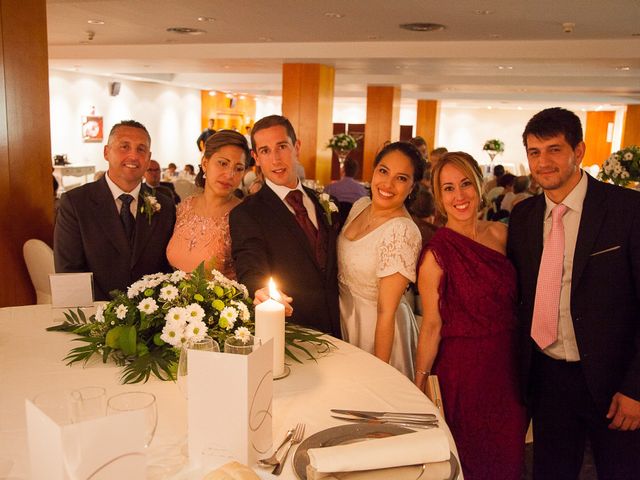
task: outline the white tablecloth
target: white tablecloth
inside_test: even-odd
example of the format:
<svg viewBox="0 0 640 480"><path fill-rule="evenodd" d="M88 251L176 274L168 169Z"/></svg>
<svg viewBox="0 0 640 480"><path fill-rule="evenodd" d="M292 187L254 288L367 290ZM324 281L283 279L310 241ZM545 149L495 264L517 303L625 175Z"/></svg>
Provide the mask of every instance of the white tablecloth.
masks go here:
<svg viewBox="0 0 640 480"><path fill-rule="evenodd" d="M59 332L46 332L45 328L53 324L54 313L48 304L0 309L0 460L0 478L27 479L29 470L24 405L24 400L46 390L96 385L106 387L108 396L125 391L146 391L156 395L159 415L158 427L150 449L150 478L200 478L185 474L186 467L177 473L180 464L186 461L184 457L187 419L186 402L175 383L160 381L152 377L147 384L121 385L119 379L121 369L110 362L106 364L96 359L83 368L80 363L68 368L62 360L77 342L71 342L75 335ZM346 424L330 417L330 408L438 413L437 409L406 377L371 355L344 342L336 341L338 349L316 361L306 361L301 365L286 359L292 370L288 378L274 382L273 425L274 444L280 441L288 428L302 421L306 424L305 437L327 428ZM291 465L292 451L282 476L275 477L255 466L256 472L263 478L296 479ZM452 452L457 451L444 421L439 424L448 432ZM153 469L154 463L162 465Z"/></svg>

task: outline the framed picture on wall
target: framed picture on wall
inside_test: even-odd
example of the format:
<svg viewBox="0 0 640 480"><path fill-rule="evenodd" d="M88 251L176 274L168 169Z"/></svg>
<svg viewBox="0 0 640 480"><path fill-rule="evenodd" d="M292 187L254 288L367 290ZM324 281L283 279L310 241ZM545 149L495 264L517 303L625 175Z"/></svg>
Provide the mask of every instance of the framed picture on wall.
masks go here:
<svg viewBox="0 0 640 480"><path fill-rule="evenodd" d="M103 116L82 116L82 135L84 143L97 142L103 142Z"/></svg>

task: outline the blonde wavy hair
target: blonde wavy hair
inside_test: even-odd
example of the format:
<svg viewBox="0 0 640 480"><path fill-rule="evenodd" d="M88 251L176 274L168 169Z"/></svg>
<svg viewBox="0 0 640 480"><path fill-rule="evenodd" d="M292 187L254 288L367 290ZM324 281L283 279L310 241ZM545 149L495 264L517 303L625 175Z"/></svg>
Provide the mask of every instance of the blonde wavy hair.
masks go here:
<svg viewBox="0 0 640 480"><path fill-rule="evenodd" d="M472 181L479 199L479 212L484 206L485 202L482 193L482 187L483 177L482 172L476 160L470 155L464 152L448 152L442 156L438 163L433 167L432 174L432 183L435 205L437 209L442 215L446 217L446 212L444 208L442 197L442 185L440 180L442 169L447 165L452 165L464 173L464 175Z"/></svg>

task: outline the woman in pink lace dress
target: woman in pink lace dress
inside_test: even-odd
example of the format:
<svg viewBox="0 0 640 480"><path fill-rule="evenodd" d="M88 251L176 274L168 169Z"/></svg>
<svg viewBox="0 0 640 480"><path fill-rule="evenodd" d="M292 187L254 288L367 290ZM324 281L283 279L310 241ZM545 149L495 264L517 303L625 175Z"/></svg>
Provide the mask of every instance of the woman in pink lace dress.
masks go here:
<svg viewBox="0 0 640 480"><path fill-rule="evenodd" d="M201 262L205 261L205 270L217 269L230 278L236 279L231 254L231 241L229 229L229 212L241 202L234 194L245 172L246 164L250 154L247 142L244 136L237 132L229 130L221 130L208 138L206 142L200 171L195 183L205 189L202 194L189 197L180 203L177 210L177 217L173 235L167 247L167 257L171 265L178 269L189 272L195 269Z"/></svg>
<svg viewBox="0 0 640 480"><path fill-rule="evenodd" d="M457 446L465 479L470 480L487 479L520 480L524 461L524 443L526 420L517 378L516 345L516 276L514 268L505 255L507 231L505 224L478 220L482 176L476 161L465 152L446 153L433 171L434 194L437 207L447 218L445 226L438 230L423 250L419 263L418 284L423 306L423 321L419 336L416 358L416 385L424 391L426 377L430 372L438 375L446 418Z"/></svg>

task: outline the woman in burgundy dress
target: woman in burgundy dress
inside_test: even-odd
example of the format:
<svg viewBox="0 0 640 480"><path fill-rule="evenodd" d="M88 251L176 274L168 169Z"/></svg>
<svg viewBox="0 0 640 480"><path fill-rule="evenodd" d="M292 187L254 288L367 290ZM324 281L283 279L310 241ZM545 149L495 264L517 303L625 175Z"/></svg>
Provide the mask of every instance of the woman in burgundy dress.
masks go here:
<svg viewBox="0 0 640 480"><path fill-rule="evenodd" d="M519 389L517 374L515 324L516 277L515 270L505 255L507 228L502 223L478 220L482 175L476 161L467 153L451 152L444 156L433 171L433 188L437 208L448 218L445 227L438 230L422 253L419 262L418 284L423 306L423 321L418 342L415 383L423 392L429 372L438 375L446 418L457 446L464 475L466 480L489 479L520 480L523 468L526 416Z"/></svg>

